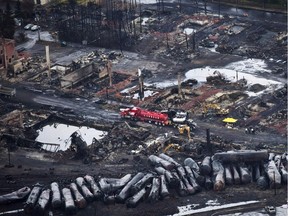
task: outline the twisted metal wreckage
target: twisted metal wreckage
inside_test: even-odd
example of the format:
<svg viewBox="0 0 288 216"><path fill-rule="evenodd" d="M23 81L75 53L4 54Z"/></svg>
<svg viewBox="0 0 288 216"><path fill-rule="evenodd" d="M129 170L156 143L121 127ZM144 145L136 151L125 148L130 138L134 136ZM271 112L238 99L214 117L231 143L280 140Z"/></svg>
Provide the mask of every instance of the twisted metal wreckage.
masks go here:
<svg viewBox="0 0 288 216"><path fill-rule="evenodd" d="M191 158L185 158L183 165L174 160L173 158L163 153L157 155L151 155L147 158L155 170L147 172L138 172L136 175L128 174L120 178L102 178L97 181L90 175L79 177L73 182L61 188L57 182L53 182L48 186L43 186L38 183L33 186L32 190L28 187L22 188L14 192L0 196L0 205L25 199L23 211L28 214L32 214L43 215L48 208L57 209L65 209L66 214L72 214L76 213L78 209L82 209L95 200L102 201L107 204L114 203L126 203L126 206L130 208L136 207L141 200L146 199L149 203L166 198L170 195L169 189L174 187L180 196L187 196L200 192L202 188L209 190L219 191L224 190L225 185L238 184L247 184L255 181L259 189L278 188L283 184L287 184L287 165L288 157L287 153L280 155L269 153L265 150L258 151L250 150L242 150L217 153L212 156L205 157L202 162L198 164Z"/></svg>

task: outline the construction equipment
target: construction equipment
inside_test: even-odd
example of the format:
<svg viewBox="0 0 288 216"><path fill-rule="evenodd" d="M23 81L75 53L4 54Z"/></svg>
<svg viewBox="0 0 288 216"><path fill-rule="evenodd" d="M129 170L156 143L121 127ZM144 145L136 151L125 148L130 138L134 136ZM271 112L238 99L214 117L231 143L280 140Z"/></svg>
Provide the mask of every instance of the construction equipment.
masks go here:
<svg viewBox="0 0 288 216"><path fill-rule="evenodd" d="M120 114L122 118L126 118L137 121L144 121L149 123L153 123L157 125L161 125L165 126L172 125L176 127L179 125L185 124L194 129L198 126L197 125L193 120L188 118L188 113L182 110L178 110L158 111L152 111L143 109L136 107L132 107L134 108L126 108L120 109Z"/></svg>
<svg viewBox="0 0 288 216"><path fill-rule="evenodd" d="M209 115L224 116L229 114L229 109L227 109L221 108L218 104L214 103L210 103L202 105L202 115L205 116Z"/></svg>
<svg viewBox="0 0 288 216"><path fill-rule="evenodd" d="M206 79L207 83L217 85L223 84L228 82L228 81L225 76L225 75L216 70L216 71L213 72L213 75L206 77Z"/></svg>
<svg viewBox="0 0 288 216"><path fill-rule="evenodd" d="M120 109L120 113L121 117L125 118L129 118L133 120L139 121L146 121L150 123L153 123L161 125L169 125L169 118L167 114L155 111L151 111L142 109L137 107L132 107L134 108L130 108Z"/></svg>
<svg viewBox="0 0 288 216"><path fill-rule="evenodd" d="M178 128L179 134L184 135L182 134L187 133L188 139L191 140L191 136L190 131L191 130L189 126L187 125L179 125Z"/></svg>
<svg viewBox="0 0 288 216"><path fill-rule="evenodd" d="M170 144L168 145L164 148L163 153L165 153L171 148L172 148L177 151L181 151L181 146L178 144Z"/></svg>
<svg viewBox="0 0 288 216"><path fill-rule="evenodd" d="M165 114L166 112L169 118L173 123L177 123L182 124L188 119L188 113L182 110L172 109L167 109L169 110L164 112Z"/></svg>

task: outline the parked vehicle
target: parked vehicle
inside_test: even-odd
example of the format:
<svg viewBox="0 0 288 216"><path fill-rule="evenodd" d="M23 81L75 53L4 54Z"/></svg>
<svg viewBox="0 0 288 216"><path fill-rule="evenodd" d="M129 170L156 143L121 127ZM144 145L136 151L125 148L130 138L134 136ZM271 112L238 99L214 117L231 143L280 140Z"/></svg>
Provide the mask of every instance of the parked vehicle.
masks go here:
<svg viewBox="0 0 288 216"><path fill-rule="evenodd" d="M276 214L276 210L274 206L265 206L265 208L266 212L270 214L271 215L272 215Z"/></svg>
<svg viewBox="0 0 288 216"><path fill-rule="evenodd" d="M209 40L210 39L205 39L203 40L199 43L200 45L201 46L209 48L214 48L215 47L215 43L214 42Z"/></svg>
<svg viewBox="0 0 288 216"><path fill-rule="evenodd" d="M120 109L120 113L121 117L125 118L129 118L133 120L148 121L146 122L162 125L167 125L169 124L169 120L168 115L160 112L152 111L141 109L137 107L133 107L133 108Z"/></svg>
<svg viewBox="0 0 288 216"><path fill-rule="evenodd" d="M195 129L197 126L195 122L191 119L188 118L188 113L184 111L180 110L169 110L164 112L156 111L145 110L137 107L132 107L134 108L126 108L120 109L120 114L122 118L126 118L137 121L144 121L149 123L153 123L157 125L171 125L177 127L178 125L182 125L184 124L188 125L191 129Z"/></svg>
<svg viewBox="0 0 288 216"><path fill-rule="evenodd" d="M106 100L102 99L97 99L93 102L96 104L102 104L103 105L108 103Z"/></svg>
<svg viewBox="0 0 288 216"><path fill-rule="evenodd" d="M31 27L31 31L35 31L41 28L39 27L41 26L35 25L34 25Z"/></svg>
<svg viewBox="0 0 288 216"><path fill-rule="evenodd" d="M21 26L22 24L22 20L20 19L14 18L15 27L16 26Z"/></svg>
<svg viewBox="0 0 288 216"><path fill-rule="evenodd" d="M31 24L28 24L24 27L25 30L29 30L35 25Z"/></svg>

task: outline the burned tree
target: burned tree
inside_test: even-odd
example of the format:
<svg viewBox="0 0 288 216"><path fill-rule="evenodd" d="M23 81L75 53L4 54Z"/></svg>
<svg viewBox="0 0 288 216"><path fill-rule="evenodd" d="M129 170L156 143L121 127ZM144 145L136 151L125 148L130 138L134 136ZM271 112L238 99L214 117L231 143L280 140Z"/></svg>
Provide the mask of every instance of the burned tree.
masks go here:
<svg viewBox="0 0 288 216"><path fill-rule="evenodd" d="M59 33L59 39L62 41L68 41L86 44L91 44L102 47L107 47L118 46L121 51L135 35L136 32L135 25L132 25L133 21L136 17L136 2L118 1L108 0L97 4L90 2L87 6L70 4L66 6L62 6L58 12L63 17L57 25Z"/></svg>

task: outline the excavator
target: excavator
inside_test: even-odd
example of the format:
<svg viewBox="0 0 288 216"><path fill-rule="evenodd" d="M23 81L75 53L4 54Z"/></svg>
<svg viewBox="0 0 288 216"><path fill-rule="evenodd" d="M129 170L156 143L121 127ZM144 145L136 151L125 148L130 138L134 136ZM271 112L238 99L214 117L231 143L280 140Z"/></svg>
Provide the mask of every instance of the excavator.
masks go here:
<svg viewBox="0 0 288 216"><path fill-rule="evenodd" d="M214 103L210 103L202 105L202 114L203 116L207 116L209 114L213 114L219 116L224 116L229 114L229 109L225 109L220 107L218 104Z"/></svg>
<svg viewBox="0 0 288 216"><path fill-rule="evenodd" d="M185 125L178 125L178 128L179 134L183 135L183 134L187 133L187 134L189 141L191 140L190 127L191 126ZM165 153L170 149L172 148L173 149L177 151L182 151L183 149L181 148L183 147L178 144L170 143L172 144L168 144L164 149L163 152Z"/></svg>
<svg viewBox="0 0 288 216"><path fill-rule="evenodd" d="M172 148L177 151L181 151L181 146L178 144L172 144L174 143L168 145L164 148L163 153L165 153L170 149Z"/></svg>
<svg viewBox="0 0 288 216"><path fill-rule="evenodd" d="M182 134L187 133L188 139L191 140L191 136L190 132L191 130L189 126L187 125L179 125L178 128L179 134L184 135Z"/></svg>

